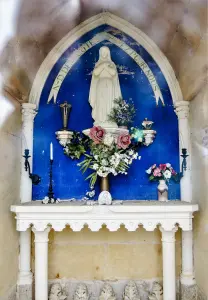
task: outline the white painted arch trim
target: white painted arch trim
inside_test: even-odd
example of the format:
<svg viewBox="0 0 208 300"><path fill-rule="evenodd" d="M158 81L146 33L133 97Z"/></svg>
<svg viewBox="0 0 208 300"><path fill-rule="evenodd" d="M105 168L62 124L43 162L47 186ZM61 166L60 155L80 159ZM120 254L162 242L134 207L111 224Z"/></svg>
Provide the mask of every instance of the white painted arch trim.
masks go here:
<svg viewBox="0 0 208 300"><path fill-rule="evenodd" d="M165 77L169 87L174 105L176 102L183 101L182 93L173 69L170 64L168 60L162 52L154 42L145 34L142 31L125 20L112 14L108 12L104 12L95 16L94 16L83 22L72 30L63 38L60 41L50 52L45 59L41 65L36 75L30 94L29 99L29 103L33 103L38 107L39 105L40 97L47 78L51 71L54 65L66 50L77 40L86 33L90 31L103 24L107 24L116 28L122 31L126 34L130 36L143 47L145 48L147 52L151 55L160 68L162 72Z"/></svg>

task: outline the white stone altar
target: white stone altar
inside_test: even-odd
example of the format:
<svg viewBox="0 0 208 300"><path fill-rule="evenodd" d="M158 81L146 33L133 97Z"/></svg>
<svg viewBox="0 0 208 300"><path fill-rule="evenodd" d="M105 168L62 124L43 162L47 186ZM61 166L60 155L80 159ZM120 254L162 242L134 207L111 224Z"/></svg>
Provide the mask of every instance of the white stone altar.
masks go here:
<svg viewBox="0 0 208 300"><path fill-rule="evenodd" d="M51 228L57 231L62 231L68 224L73 231L81 231L85 224L92 231L98 231L105 224L110 231L117 231L123 224L128 231L135 231L139 226L143 226L147 231L152 231L159 225L162 235L163 261L163 278L164 300L176 300L176 294L175 259L175 233L179 227L186 233L192 232L192 223L193 213L198 210L198 205L179 201L171 201L166 203L162 203L157 201L126 201L121 205L92 206L84 205L79 201L72 203L67 202L51 205L44 205L39 201L35 201L19 205L12 206L10 210L16 214L17 230L21 232L22 239L25 241L20 245L21 257L21 269L25 276L30 274L30 246L28 236L31 226L35 236L35 300L47 300L48 294L48 234Z"/></svg>

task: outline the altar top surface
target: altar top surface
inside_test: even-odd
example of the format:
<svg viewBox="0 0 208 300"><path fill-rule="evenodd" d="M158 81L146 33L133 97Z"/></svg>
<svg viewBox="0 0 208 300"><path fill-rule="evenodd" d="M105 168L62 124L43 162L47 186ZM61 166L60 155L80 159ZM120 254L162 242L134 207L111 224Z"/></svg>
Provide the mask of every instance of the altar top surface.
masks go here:
<svg viewBox="0 0 208 300"><path fill-rule="evenodd" d="M122 202L118 200L114 201L112 205L98 205L98 201L89 201L85 202L80 200L74 201L66 201L54 204L44 204L40 201L33 201L21 204L13 205L11 207L11 211L17 213L23 213L32 212L36 213L55 212L84 212L96 210L97 211L106 210L114 212L148 212L152 211L157 212L191 212L198 211L198 205L187 202L170 200L172 201L165 202L142 200L138 201L130 200L131 201L126 200Z"/></svg>
<svg viewBox="0 0 208 300"><path fill-rule="evenodd" d="M177 224L184 230L192 230L192 223L193 213L198 210L198 205L185 202L177 201L162 202L156 201L123 201L125 202L114 201L112 205L96 205L97 202L91 202L77 201L71 202L67 201L56 204L42 204L41 201L35 201L27 203L11 206L11 211L16 213L17 227L17 231L24 231L31 227L38 231L44 231L49 225L56 231L62 231L68 224L73 231L80 231L86 225L93 231L99 231L104 224L111 231L117 231L121 225L124 225L128 231L135 231L141 225L148 231L152 231L159 225L165 230L173 230ZM89 205L89 203L93 204L95 205Z"/></svg>

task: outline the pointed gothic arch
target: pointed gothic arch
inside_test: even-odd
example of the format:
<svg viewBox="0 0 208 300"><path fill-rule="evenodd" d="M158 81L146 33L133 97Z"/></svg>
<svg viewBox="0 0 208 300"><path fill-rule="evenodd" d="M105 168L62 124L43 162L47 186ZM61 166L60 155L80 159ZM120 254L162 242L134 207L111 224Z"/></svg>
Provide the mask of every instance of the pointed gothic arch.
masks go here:
<svg viewBox="0 0 208 300"><path fill-rule="evenodd" d="M71 45L85 34L90 31L102 25L106 24L111 26L123 32L128 35L132 38L146 50L153 58L160 68L168 84L171 94L174 105L178 102L183 101L182 93L173 69L170 64L168 60L162 52L154 42L145 34L142 31L125 20L110 13L104 12L88 19L77 26L72 30L63 38L60 41L50 52L45 59L41 65L36 75L30 94L29 99L29 103L33 103L38 107L42 91L49 74L53 67L62 55Z"/></svg>

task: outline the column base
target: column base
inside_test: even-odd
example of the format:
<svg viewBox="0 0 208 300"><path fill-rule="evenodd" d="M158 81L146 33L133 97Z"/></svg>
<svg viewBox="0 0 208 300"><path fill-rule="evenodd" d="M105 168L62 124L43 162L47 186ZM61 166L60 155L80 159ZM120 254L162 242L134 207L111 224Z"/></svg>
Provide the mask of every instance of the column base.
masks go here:
<svg viewBox="0 0 208 300"><path fill-rule="evenodd" d="M33 273L31 272L19 272L18 276L17 285L32 285L33 281Z"/></svg>
<svg viewBox="0 0 208 300"><path fill-rule="evenodd" d="M33 299L32 294L33 296L32 288L32 284L28 285L30 284L27 284L23 285L17 285L16 299L19 300L31 300Z"/></svg>
<svg viewBox="0 0 208 300"><path fill-rule="evenodd" d="M181 285L180 289L181 291L180 295L181 293L180 299L183 300L193 300L198 299L198 289L196 284L192 285L188 285L182 284Z"/></svg>
<svg viewBox="0 0 208 300"><path fill-rule="evenodd" d="M191 273L187 274L182 274L181 273L180 280L181 285L190 286L192 286L196 284L196 281L194 275Z"/></svg>
<svg viewBox="0 0 208 300"><path fill-rule="evenodd" d="M18 277L17 286L16 299L19 300L32 300L32 292L33 276L32 272L19 272Z"/></svg>

